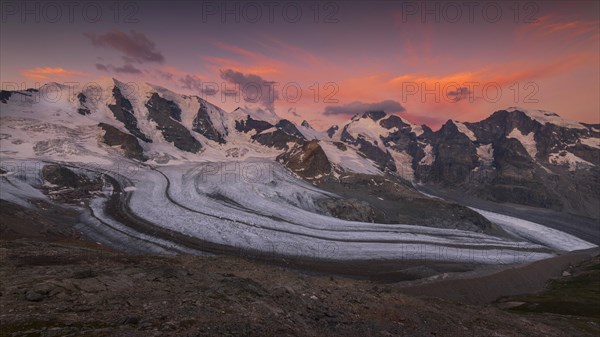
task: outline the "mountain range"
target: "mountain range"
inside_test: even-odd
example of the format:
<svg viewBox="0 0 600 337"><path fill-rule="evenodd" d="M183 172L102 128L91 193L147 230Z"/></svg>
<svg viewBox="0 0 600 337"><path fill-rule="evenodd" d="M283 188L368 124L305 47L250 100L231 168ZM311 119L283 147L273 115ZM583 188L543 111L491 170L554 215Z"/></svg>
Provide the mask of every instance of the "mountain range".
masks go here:
<svg viewBox="0 0 600 337"><path fill-rule="evenodd" d="M366 111L353 117L343 125L335 125L323 132L315 130L305 121L298 125L289 120L243 108L228 112L197 96L178 94L162 87L146 83L138 86L134 92L123 82L111 78L96 81L101 89L94 87L79 91L54 83L23 91L2 91L0 98L3 119L2 154L47 155L83 158L116 151L129 158L143 162L165 163L189 160L242 160L255 157L275 159L300 177L316 184L341 181L355 175L393 176L415 186L424 185L471 195L481 199L557 210L593 218L600 218L600 183L599 179L600 151L600 125L569 121L552 112L513 107L497 111L479 122L460 122L450 119L436 132L425 125L414 125L397 115L379 111ZM22 134L27 128L11 127L11 122L25 127L32 119L52 123L56 137ZM50 100L41 93L50 88L61 88L62 96ZM82 134L60 133L59 125L80 130Z"/></svg>

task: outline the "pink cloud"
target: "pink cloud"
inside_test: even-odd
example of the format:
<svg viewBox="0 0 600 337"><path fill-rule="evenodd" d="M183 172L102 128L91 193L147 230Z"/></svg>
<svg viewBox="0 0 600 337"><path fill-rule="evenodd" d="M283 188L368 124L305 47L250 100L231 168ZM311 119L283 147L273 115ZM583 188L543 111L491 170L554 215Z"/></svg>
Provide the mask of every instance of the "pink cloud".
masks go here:
<svg viewBox="0 0 600 337"><path fill-rule="evenodd" d="M27 78L35 80L57 80L55 79L63 80L68 77L77 76L82 76L86 74L86 73L80 71L74 70L65 69L60 67L52 68L54 67L37 67L39 68L25 69L21 71L22 75Z"/></svg>

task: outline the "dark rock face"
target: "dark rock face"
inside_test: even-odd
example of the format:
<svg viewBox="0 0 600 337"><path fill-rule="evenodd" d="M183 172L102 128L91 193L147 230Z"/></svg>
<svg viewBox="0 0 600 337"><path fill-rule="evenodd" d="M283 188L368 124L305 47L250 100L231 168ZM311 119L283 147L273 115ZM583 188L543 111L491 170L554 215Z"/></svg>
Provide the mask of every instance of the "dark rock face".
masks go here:
<svg viewBox="0 0 600 337"><path fill-rule="evenodd" d="M507 111L503 110L496 112L486 119L476 123L466 123L467 127L472 130L480 142L486 144L492 144L494 153L493 164L494 171L490 175L474 181L466 181L471 185L477 185L480 190L479 194L489 199L504 202L510 202L541 207L558 207L557 200L553 192L542 184L541 175L546 173L539 169L535 161L538 156L539 158L541 141L535 140L538 146L536 158L532 158L519 140L509 137L510 133L516 130L525 135L533 133L537 135L542 127L540 123L530 118L524 113L520 111Z"/></svg>
<svg viewBox="0 0 600 337"><path fill-rule="evenodd" d="M485 195L490 199L501 202L509 202L547 208L560 208L560 203L555 192L548 188L544 185L540 176L543 172L536 170L536 167L523 146L519 141L513 138L509 138L501 142L496 143L494 164L497 170L496 175L489 181L484 181L483 188Z"/></svg>
<svg viewBox="0 0 600 337"><path fill-rule="evenodd" d="M403 151L407 151L408 153L416 151L420 147L415 146L413 151L408 151L411 145L416 145L417 142L417 137L415 133L413 133L411 126L403 122L402 119L395 115L391 115L387 118L380 120L379 124L383 127L389 130L396 128L397 130L386 136L380 136L385 146L393 149L399 152Z"/></svg>
<svg viewBox="0 0 600 337"><path fill-rule="evenodd" d="M478 158L475 146L468 137L459 131L457 127L452 121L448 121L436 134L436 139L433 140L434 143L433 148L435 159L431 169L431 175L430 177L433 181L445 184L455 184L463 182L469 177L471 171L478 166Z"/></svg>
<svg viewBox="0 0 600 337"><path fill-rule="evenodd" d="M165 107L169 112L170 117L179 122L181 122L181 110L177 104L175 102L168 100L165 99L163 103ZM159 98L160 96L156 93L152 95L157 95Z"/></svg>
<svg viewBox="0 0 600 337"><path fill-rule="evenodd" d="M0 101L3 103L7 103L7 102L10 98L12 94L12 92L10 91L1 90L0 93Z"/></svg>
<svg viewBox="0 0 600 337"><path fill-rule="evenodd" d="M427 197L419 193L408 183L392 176L379 176L360 174L347 174L338 181L325 180L319 181L319 187L343 197L345 201L321 203L320 205L331 215L346 219L342 211L347 210L354 218L362 214L362 217L378 223L396 223L420 225L433 227L457 229L496 234L501 233L499 229L479 214L461 205ZM368 210L363 207L357 207L353 211L351 205L357 205L353 200L366 203L370 206ZM357 212L358 208L363 212Z"/></svg>
<svg viewBox="0 0 600 337"><path fill-rule="evenodd" d="M293 123L288 120L284 119L282 119L275 125L276 127L284 132L289 135L300 139L304 139L303 135L297 128Z"/></svg>
<svg viewBox="0 0 600 337"><path fill-rule="evenodd" d="M272 132L265 132L252 136L251 138L261 144L269 147L273 147L279 149L289 149L289 143L299 144L303 144L306 139L304 137L300 138L294 135L290 134L278 128Z"/></svg>
<svg viewBox="0 0 600 337"><path fill-rule="evenodd" d="M277 160L287 166L292 171L304 178L309 179L324 177L332 172L332 165L317 140L313 140L304 143L277 157Z"/></svg>
<svg viewBox="0 0 600 337"><path fill-rule="evenodd" d="M131 134L145 142L151 143L153 141L145 135L140 130L137 125L137 120L134 114L133 107L128 99L123 96L119 88L115 86L113 89L113 95L115 99L115 104L109 104L108 107L113 113L116 119L124 124L125 128L131 132Z"/></svg>
<svg viewBox="0 0 600 337"><path fill-rule="evenodd" d="M85 94L81 93L80 92L77 96L79 102L81 107L79 108L78 108L77 112L82 115L88 115L91 113L90 109L87 108L85 104L86 104L87 98Z"/></svg>
<svg viewBox="0 0 600 337"><path fill-rule="evenodd" d="M332 138L335 133L339 130L339 126L337 125L333 125L335 126L331 126L327 131L327 134L329 138Z"/></svg>
<svg viewBox="0 0 600 337"><path fill-rule="evenodd" d="M370 118L375 121L376 121L386 116L387 114L383 111L368 111L364 113L362 118Z"/></svg>
<svg viewBox="0 0 600 337"><path fill-rule="evenodd" d="M21 100L25 98L23 96L27 97L31 97L33 92L34 93L39 91L39 90L30 88L23 91L14 91L0 90L0 102L7 104L8 104L9 99L15 95L20 95Z"/></svg>
<svg viewBox="0 0 600 337"><path fill-rule="evenodd" d="M78 108L77 111L79 114L84 115L89 115L91 113L89 109L83 108Z"/></svg>
<svg viewBox="0 0 600 337"><path fill-rule="evenodd" d="M512 138L508 138L501 142L497 142L494 148L495 152L494 160L496 167L501 170L510 167L514 167L519 171L519 175L522 176L523 170L530 170L534 168L534 165L528 153L519 140Z"/></svg>
<svg viewBox="0 0 600 337"><path fill-rule="evenodd" d="M423 180L435 182L447 187L459 187L484 198L500 202L509 202L540 207L555 208L560 206L557 198L553 192L543 184L541 175L545 174L535 163L519 140L507 136L516 128L523 134L539 131L541 125L520 111L498 111L485 120L475 123L464 123L475 135L478 141L472 141L458 130L455 124L451 122L446 123L433 137L435 160L429 173L418 176ZM483 144L491 144L493 149L493 161L491 170L486 171L480 165L475 147ZM475 168L481 169L475 172Z"/></svg>
<svg viewBox="0 0 600 337"><path fill-rule="evenodd" d="M175 147L186 152L197 153L202 149L202 145L191 134L187 128L175 120L174 117L180 116L181 111L174 102L165 99L154 93L145 105L149 112L149 118L157 123L157 129L161 131L165 140L174 144Z"/></svg>
<svg viewBox="0 0 600 337"><path fill-rule="evenodd" d="M192 130L201 134L205 136L206 138L222 144L226 143L224 135L220 134L213 124L210 118L206 105L202 102L200 102L201 105L193 121L193 126Z"/></svg>
<svg viewBox="0 0 600 337"><path fill-rule="evenodd" d="M583 159L597 166L600 166L600 151L596 148L591 147L587 145L578 143L571 147L569 147L569 151L574 154L578 157Z"/></svg>
<svg viewBox="0 0 600 337"><path fill-rule="evenodd" d="M383 127L387 129L391 129L395 127L399 129L400 130L406 129L406 128L410 129L410 125L407 124L403 122L403 120L399 117L395 115L391 115L386 118L380 121L379 124Z"/></svg>
<svg viewBox="0 0 600 337"><path fill-rule="evenodd" d="M258 134L259 133L272 127L273 125L265 121L253 119L251 116L247 116L247 119L244 121L236 121L236 131L247 133L253 130Z"/></svg>
<svg viewBox="0 0 600 337"><path fill-rule="evenodd" d="M597 207L600 197L595 190L600 189L600 185L597 177L598 167L594 167L572 171L548 162L549 155L558 153L567 155L567 151L597 166L600 161L600 151L580 142L579 139L599 136L590 125L585 128L568 128L552 124L542 124L521 111L516 110L510 111L500 110L480 122L464 124L475 134L477 141L472 141L458 131L451 122L429 136L425 133L420 137L429 138L433 145L435 157L433 165L425 170L414 170L418 180L431 182L476 195L482 198L499 202L507 202L570 212L580 215L596 218L600 217L600 211ZM491 167L484 170L477 163L476 147L484 144L493 146L493 161ZM519 139L512 138L511 133L517 131L534 139L535 145L533 159ZM551 172L543 167L551 168ZM472 171L477 167L479 171Z"/></svg>
<svg viewBox="0 0 600 337"><path fill-rule="evenodd" d="M42 175L45 180L53 184L61 186L70 187L79 187L81 178L71 170L65 167L60 165L55 165L53 164L44 166L42 170Z"/></svg>
<svg viewBox="0 0 600 337"><path fill-rule="evenodd" d="M125 152L125 155L130 158L142 161L146 161L147 159L144 154L143 149L138 142L137 138L129 134L124 133L112 126L101 122L98 126L102 128L105 132L103 139L104 143L110 146L115 146L119 145Z"/></svg>
<svg viewBox="0 0 600 337"><path fill-rule="evenodd" d="M265 121L253 119L250 115L245 121L236 121L236 130L246 133L252 131L256 132L251 137L251 139L263 145L280 149L289 149L289 143L302 144L306 141L306 139L293 123L284 119L281 120L275 125Z"/></svg>
<svg viewBox="0 0 600 337"><path fill-rule="evenodd" d="M343 151L347 151L347 147L344 143L340 142L333 142L333 143L338 149Z"/></svg>
<svg viewBox="0 0 600 337"><path fill-rule="evenodd" d="M530 118L524 113L520 111L510 111L502 110L494 113L489 117L477 123L464 123L476 136L478 141L484 144L493 143L505 138L512 130L516 128L524 134L528 134L531 132L536 132L542 124Z"/></svg>
<svg viewBox="0 0 600 337"><path fill-rule="evenodd" d="M301 126L305 127L306 128L313 129L311 125L305 120L303 120L301 124Z"/></svg>
<svg viewBox="0 0 600 337"><path fill-rule="evenodd" d="M85 174L79 174L64 166L56 164L50 164L44 166L41 173L44 180L55 186L49 186L45 185L41 188L44 193L48 195L51 199L70 204L79 204L82 200L86 200L101 191L103 185L102 180L99 176L91 177Z"/></svg>

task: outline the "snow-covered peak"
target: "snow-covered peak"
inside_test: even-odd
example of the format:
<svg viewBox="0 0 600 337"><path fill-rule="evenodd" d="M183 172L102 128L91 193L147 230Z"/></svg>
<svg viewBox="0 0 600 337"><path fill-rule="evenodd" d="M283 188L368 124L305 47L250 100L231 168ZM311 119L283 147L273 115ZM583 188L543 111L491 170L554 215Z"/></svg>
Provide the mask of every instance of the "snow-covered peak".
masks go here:
<svg viewBox="0 0 600 337"><path fill-rule="evenodd" d="M560 127L569 128L582 129L586 129L585 126L578 122L566 119L553 112L543 110L531 109L526 109L519 107L511 107L505 110L511 112L516 111L520 111L526 114L530 118L539 122L542 124L552 124Z"/></svg>
<svg viewBox="0 0 600 337"><path fill-rule="evenodd" d="M392 129L385 128L380 124L379 119L370 118L365 114L360 118L353 118L345 127L345 131L355 139L362 137L367 140L373 144L377 144L377 146L381 148L385 151L385 147L381 141L380 137L385 137L389 135L389 133L397 131L396 127L390 128Z"/></svg>

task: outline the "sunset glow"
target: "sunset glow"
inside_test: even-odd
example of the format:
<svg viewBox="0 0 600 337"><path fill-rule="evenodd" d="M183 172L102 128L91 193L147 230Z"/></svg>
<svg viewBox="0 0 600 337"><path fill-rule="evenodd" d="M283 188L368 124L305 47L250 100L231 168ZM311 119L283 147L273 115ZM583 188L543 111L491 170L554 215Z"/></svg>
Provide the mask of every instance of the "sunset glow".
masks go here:
<svg viewBox="0 0 600 337"><path fill-rule="evenodd" d="M353 112L334 114L324 112L356 102L373 105L390 99L403 106L397 113L416 123L425 123L436 129L448 119L477 120L498 109L516 105L553 111L571 119L598 124L600 77L598 1L587 1L480 4L471 10L458 3L451 7L442 2L425 5L418 2L312 2L301 5L302 16L295 17L290 6L275 6L272 14L264 7L251 7L231 1L228 13L222 2L132 2L117 12L105 5L101 15L94 19L79 6L71 13L63 7L63 15L57 19L55 9L40 5L27 11L17 2L3 3L1 63L2 87L36 87L48 81L86 83L101 77L111 76L126 81L155 83L183 93L205 95L208 100L231 110L241 105L272 109L280 116L299 122L305 119L320 129L348 119ZM276 84L272 105L265 99L243 99L256 94L241 92L239 97L223 94L223 90L243 90L250 79ZM223 73L230 70L240 77L223 79ZM256 19L256 8L263 14ZM299 88L302 97L296 97Z"/></svg>

